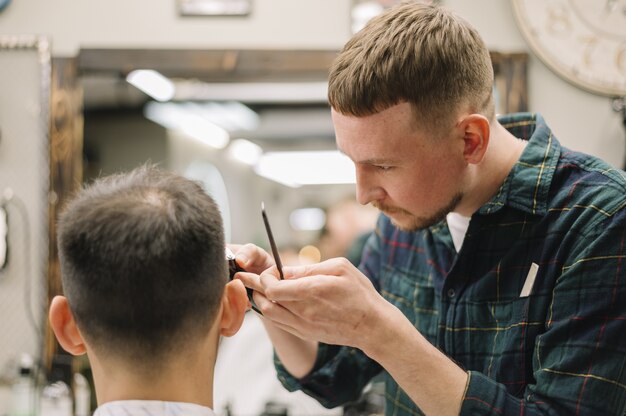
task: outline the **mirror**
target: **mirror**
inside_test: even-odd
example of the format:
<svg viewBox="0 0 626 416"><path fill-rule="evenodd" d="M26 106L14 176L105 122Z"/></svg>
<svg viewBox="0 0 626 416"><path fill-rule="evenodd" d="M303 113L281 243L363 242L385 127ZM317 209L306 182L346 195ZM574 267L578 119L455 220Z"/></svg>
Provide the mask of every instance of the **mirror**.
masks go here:
<svg viewBox="0 0 626 416"><path fill-rule="evenodd" d="M333 173L331 180L338 180L339 168L329 168L329 161L309 167L295 159L299 154L289 154L287 161L276 162L276 152L335 151L334 134L326 98L326 73L337 51L239 50L139 50L83 49L77 58L85 99L85 176L87 180L97 175L128 169L148 161L185 173L192 166L211 164L220 172L226 189L232 242L253 242L265 247L267 241L255 210L263 200L276 218L272 219L278 246L302 246L319 240L321 230L295 230L288 222L292 210L302 208L327 208L355 194L350 178L344 183L295 186L293 182L300 172L310 174ZM525 111L527 104L526 81L526 55L492 52L496 78L495 87L499 112ZM166 102L156 101L126 81L128 74L138 69L152 69L171 82L174 88L173 98ZM200 120L220 126L210 134L211 138L225 136L227 144L207 144L194 134L194 127L181 126L181 120ZM260 153L264 156L269 168L285 167L289 161L293 162L282 179L259 172L261 163L253 161ZM235 144L242 145L248 156L234 155ZM351 163L347 162L347 170L352 171Z"/></svg>

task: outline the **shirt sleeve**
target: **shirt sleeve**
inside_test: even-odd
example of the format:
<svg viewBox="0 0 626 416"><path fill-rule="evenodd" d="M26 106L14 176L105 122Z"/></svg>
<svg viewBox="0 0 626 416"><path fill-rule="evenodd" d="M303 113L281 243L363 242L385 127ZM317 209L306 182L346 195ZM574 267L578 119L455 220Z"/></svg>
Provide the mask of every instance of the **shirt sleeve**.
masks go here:
<svg viewBox="0 0 626 416"><path fill-rule="evenodd" d="M623 416L626 411L626 213L622 208L616 214L593 226L593 230L583 235L577 235L576 241L561 267L561 273L555 283L552 301L546 319L545 332L536 338L533 356L533 383L527 385L522 398L508 394L503 385L478 372L469 372L470 378L461 409L461 415L565 415L612 415Z"/></svg>
<svg viewBox="0 0 626 416"><path fill-rule="evenodd" d="M274 361L279 380L287 390L292 391L301 390L321 403L324 407L331 408L353 401L359 398L364 388L374 376L382 371L382 367L357 348L320 344L314 368L308 375L300 379L294 378L285 368L275 354ZM372 277L376 275L375 271L379 268L379 243L380 227L370 235L365 244L359 269L373 281L375 288L379 287ZM378 224L382 224L380 218Z"/></svg>
<svg viewBox="0 0 626 416"><path fill-rule="evenodd" d="M320 344L315 365L312 371L306 376L300 379L296 379L286 370L275 354L274 361L279 380L287 390L292 391L301 390L318 401L326 408L332 408L359 399L363 389L372 378L381 371L382 367L359 350L354 348Z"/></svg>

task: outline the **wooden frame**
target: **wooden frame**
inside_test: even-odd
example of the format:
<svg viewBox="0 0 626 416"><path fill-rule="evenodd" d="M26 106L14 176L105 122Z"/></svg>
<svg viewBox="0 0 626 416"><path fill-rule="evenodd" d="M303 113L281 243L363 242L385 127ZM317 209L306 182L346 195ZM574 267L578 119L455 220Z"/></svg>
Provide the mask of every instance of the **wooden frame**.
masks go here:
<svg viewBox="0 0 626 416"><path fill-rule="evenodd" d="M528 111L528 87L527 72L528 53L506 53L491 51L491 57L494 69L494 87L496 99L496 112L502 114Z"/></svg>
<svg viewBox="0 0 626 416"><path fill-rule="evenodd" d="M203 81L214 82L314 81L326 81L331 63L339 52L335 50L161 50L139 49L84 49L79 52L77 65L79 72L85 74L116 74L121 78L134 69L154 69L169 77L176 78L197 78ZM527 65L528 57L527 53L509 53L492 51L491 55L495 76L495 89L498 100L497 112L502 113L528 111Z"/></svg>
<svg viewBox="0 0 626 416"><path fill-rule="evenodd" d="M58 217L65 201L82 184L83 142L83 130L82 89L80 85L75 58L54 58L51 65L50 108L49 130L50 138L50 184L48 220L49 253L48 268L48 300L62 293L60 265L58 260L57 229L56 225ZM44 362L47 368L51 369L55 355L62 353L49 327L46 333L46 352Z"/></svg>

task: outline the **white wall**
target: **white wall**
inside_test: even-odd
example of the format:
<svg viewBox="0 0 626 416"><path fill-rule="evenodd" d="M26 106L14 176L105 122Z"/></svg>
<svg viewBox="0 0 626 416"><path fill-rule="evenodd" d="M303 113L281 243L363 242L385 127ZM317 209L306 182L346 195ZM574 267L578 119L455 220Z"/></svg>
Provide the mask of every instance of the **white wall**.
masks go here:
<svg viewBox="0 0 626 416"><path fill-rule="evenodd" d="M74 55L80 47L202 48L310 48L339 48L349 33L349 0L252 0L253 10L249 17L179 17L176 0L117 0L97 1L75 0L13 0L12 4L0 15L0 34L35 33L48 35L52 38L55 55Z"/></svg>
<svg viewBox="0 0 626 416"><path fill-rule="evenodd" d="M349 38L349 12L350 0L253 0L253 11L249 17L215 17L197 18L178 16L175 0L112 0L99 2L80 0L15 0L0 16L0 34L45 34L51 37L55 56L74 55L80 47L205 48L291 48L301 49L338 48ZM621 167L624 158L626 133L621 125L620 116L611 110L609 99L582 91L559 78L530 52L529 73L529 91L530 109L543 114L562 143L571 148L597 155ZM510 2L506 0L444 0L444 4L462 14L479 29L491 49L503 51L530 51L515 23Z"/></svg>
<svg viewBox="0 0 626 416"><path fill-rule="evenodd" d="M45 117L41 110L50 104L46 100L42 100L40 84L42 69L39 63L40 57L35 49L21 50L0 49L0 205L7 211L7 263L0 271L0 415L4 414L9 405L6 383L17 374L17 364L21 354L26 353L37 359L43 347L42 329L46 302L46 270L48 251L47 219L48 198L48 148L46 140Z"/></svg>

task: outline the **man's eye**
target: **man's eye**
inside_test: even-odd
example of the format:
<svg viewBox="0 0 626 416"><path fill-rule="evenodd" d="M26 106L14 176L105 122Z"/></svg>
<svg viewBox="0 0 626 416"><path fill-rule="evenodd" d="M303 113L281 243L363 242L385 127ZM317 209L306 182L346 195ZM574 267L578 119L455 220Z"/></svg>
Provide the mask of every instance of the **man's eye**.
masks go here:
<svg viewBox="0 0 626 416"><path fill-rule="evenodd" d="M380 165L375 167L377 168L377 169L381 171L388 171L392 169L392 168L393 167L384 165Z"/></svg>

